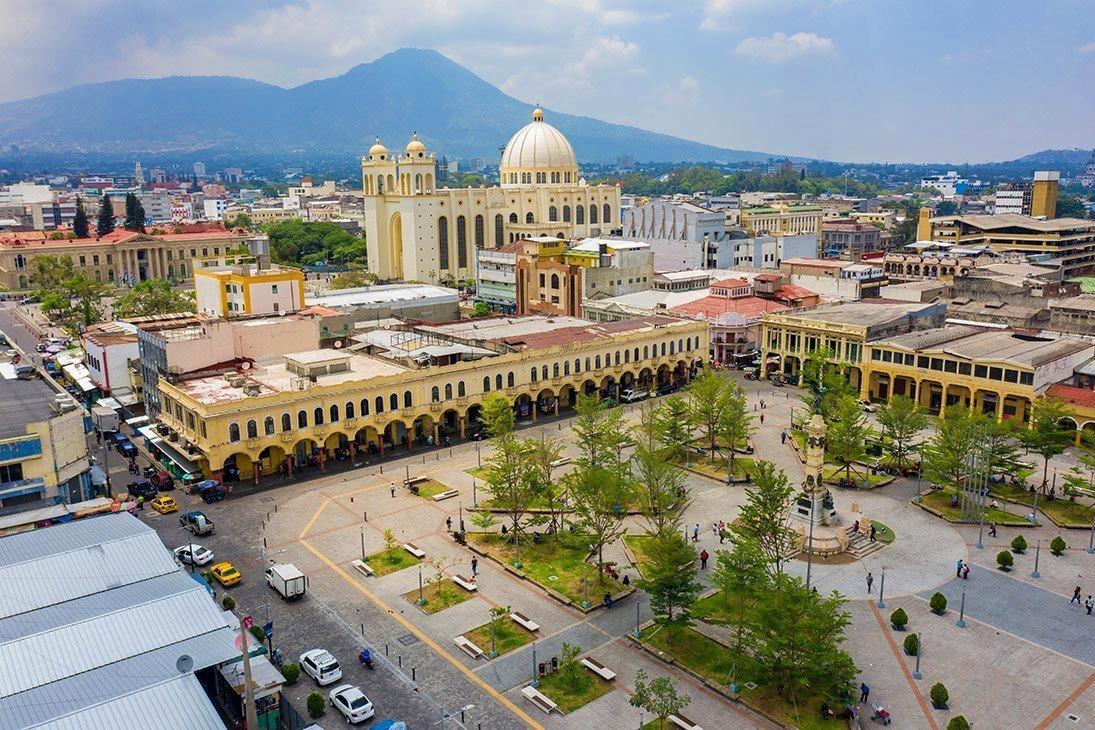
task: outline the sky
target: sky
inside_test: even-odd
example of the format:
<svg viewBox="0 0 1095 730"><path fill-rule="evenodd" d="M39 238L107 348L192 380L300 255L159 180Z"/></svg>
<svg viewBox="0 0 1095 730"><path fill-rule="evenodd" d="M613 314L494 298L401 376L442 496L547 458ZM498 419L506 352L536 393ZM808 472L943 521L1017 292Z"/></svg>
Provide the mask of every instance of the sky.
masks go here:
<svg viewBox="0 0 1095 730"><path fill-rule="evenodd" d="M34 0L0 0L0 101L32 97L78 84L119 78L182 75L233 75L288 86L335 75L404 46L436 49L517 98L568 113L582 114L722 146L845 161L906 162L974 162L1010 159L1045 148L1095 147L1095 3L1090 0L637 0L417 0L411 3L364 0Z"/></svg>

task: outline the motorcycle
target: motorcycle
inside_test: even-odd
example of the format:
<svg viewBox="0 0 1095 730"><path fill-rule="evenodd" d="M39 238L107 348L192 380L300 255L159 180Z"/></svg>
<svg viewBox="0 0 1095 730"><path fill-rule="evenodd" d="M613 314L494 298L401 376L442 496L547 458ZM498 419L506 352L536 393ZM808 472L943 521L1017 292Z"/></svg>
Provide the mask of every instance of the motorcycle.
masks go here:
<svg viewBox="0 0 1095 730"><path fill-rule="evenodd" d="M363 648L358 657L360 664L370 670L375 668L372 660L371 653L368 648Z"/></svg>
<svg viewBox="0 0 1095 730"><path fill-rule="evenodd" d="M279 649L274 649L271 655L271 662L276 666L280 668L284 663L284 658Z"/></svg>

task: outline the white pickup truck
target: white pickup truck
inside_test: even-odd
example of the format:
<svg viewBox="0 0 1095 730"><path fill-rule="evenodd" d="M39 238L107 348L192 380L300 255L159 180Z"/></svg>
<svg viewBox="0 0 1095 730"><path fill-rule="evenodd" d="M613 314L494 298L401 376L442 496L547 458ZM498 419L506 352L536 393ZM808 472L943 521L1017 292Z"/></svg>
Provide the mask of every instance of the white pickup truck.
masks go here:
<svg viewBox="0 0 1095 730"><path fill-rule="evenodd" d="M286 600L296 600L306 593L306 578L302 572L292 564L279 563L271 566L265 571L266 583L276 591Z"/></svg>

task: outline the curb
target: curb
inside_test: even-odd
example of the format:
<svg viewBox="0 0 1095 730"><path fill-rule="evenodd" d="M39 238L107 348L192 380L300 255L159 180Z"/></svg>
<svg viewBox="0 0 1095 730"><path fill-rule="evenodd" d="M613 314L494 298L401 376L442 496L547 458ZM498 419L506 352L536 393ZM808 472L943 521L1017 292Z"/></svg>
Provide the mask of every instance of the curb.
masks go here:
<svg viewBox="0 0 1095 730"><path fill-rule="evenodd" d="M946 517L938 511L922 503L917 503L910 500L910 503L950 524L965 525L976 525L979 521L969 521L971 522L951 520ZM1020 528L1031 528L1043 526L1040 524L1034 524L1024 521L1021 523L997 523L999 527Z"/></svg>

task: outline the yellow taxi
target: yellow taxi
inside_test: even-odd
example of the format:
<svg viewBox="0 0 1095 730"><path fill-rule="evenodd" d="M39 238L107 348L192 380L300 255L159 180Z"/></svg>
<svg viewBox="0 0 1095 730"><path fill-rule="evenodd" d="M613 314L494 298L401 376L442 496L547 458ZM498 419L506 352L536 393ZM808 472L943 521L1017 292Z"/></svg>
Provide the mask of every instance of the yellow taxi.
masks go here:
<svg viewBox="0 0 1095 730"><path fill-rule="evenodd" d="M230 587L240 583L242 579L242 575L231 562L226 561L215 565L209 570L213 577L224 587Z"/></svg>
<svg viewBox="0 0 1095 730"><path fill-rule="evenodd" d="M171 496L163 495L155 498L150 502L151 508L162 514L165 514L177 511L179 507L176 501Z"/></svg>

